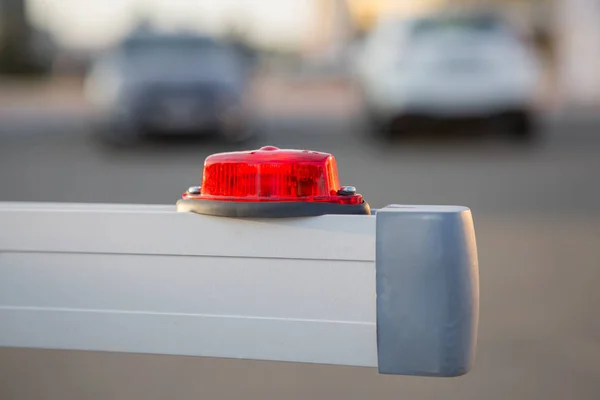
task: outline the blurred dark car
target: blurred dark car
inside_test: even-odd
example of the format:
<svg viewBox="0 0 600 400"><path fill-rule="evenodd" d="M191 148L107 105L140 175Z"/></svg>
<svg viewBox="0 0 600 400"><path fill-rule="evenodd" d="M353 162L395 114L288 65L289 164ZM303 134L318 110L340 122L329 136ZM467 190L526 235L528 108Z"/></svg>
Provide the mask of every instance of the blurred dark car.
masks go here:
<svg viewBox="0 0 600 400"><path fill-rule="evenodd" d="M131 144L151 134L216 134L229 141L237 142L250 137L248 113L244 104L244 97L249 79L249 66L235 49L210 37L190 34L166 34L146 33L130 36L114 49L97 60L86 79L85 90L86 97L93 109L93 129L101 138L113 144Z"/></svg>

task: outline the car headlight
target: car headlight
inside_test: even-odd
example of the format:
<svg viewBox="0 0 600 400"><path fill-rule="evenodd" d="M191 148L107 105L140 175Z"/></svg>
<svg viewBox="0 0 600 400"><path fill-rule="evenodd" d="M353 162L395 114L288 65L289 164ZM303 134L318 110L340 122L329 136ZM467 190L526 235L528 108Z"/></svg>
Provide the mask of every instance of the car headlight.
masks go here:
<svg viewBox="0 0 600 400"><path fill-rule="evenodd" d="M117 76L105 76L103 77L93 77L85 84L85 96L92 106L105 110L106 109L110 109L116 105L120 98L124 88L124 82Z"/></svg>

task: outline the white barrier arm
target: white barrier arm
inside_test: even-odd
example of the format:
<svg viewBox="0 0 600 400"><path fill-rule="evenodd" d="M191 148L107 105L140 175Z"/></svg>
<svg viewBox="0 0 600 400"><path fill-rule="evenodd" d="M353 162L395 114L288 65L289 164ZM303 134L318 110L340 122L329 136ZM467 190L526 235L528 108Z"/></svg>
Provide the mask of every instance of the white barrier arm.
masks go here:
<svg viewBox="0 0 600 400"><path fill-rule="evenodd" d="M468 372L474 358L478 313L478 270L475 238L470 210L462 207L389 206L372 215L328 215L317 217L258 220L223 218L177 212L172 206L19 203L0 203L0 346L204 356L377 367L381 373L437 376L456 376Z"/></svg>

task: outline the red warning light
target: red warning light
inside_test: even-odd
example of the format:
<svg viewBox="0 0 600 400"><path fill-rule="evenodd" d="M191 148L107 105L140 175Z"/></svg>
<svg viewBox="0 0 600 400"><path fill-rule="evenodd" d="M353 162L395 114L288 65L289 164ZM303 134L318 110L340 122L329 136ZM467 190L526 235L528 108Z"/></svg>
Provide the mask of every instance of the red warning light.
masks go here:
<svg viewBox="0 0 600 400"><path fill-rule="evenodd" d="M185 193L182 198L242 202L277 201L328 202L342 204L361 204L363 200L361 194L339 195L340 187L336 160L332 154L303 150L281 150L275 147L269 146L253 151L246 151L216 154L208 157L205 162L200 194Z"/></svg>
<svg viewBox="0 0 600 400"><path fill-rule="evenodd" d="M240 216L250 214L254 216L271 216L275 212L274 203L280 203L277 214L290 213L295 214L302 207L299 203L306 204L305 210L301 211L302 215L315 215L329 213L344 213L344 209L333 209L326 204L360 209L349 213L368 214L370 211L361 194L357 194L354 187L340 187L336 160L332 154L306 150L284 150L269 145L257 150L223 153L211 155L205 161L201 186L183 194L183 203L192 201L197 205L183 207L194 211L199 209L210 210L202 213L222 215L224 211L214 211L218 208L227 208L227 216ZM306 211L306 207L312 207L312 211ZM228 203L236 203L241 205L237 206ZM239 203L250 203L245 206ZM261 207L261 212L255 211ZM347 208L345 212L351 211Z"/></svg>

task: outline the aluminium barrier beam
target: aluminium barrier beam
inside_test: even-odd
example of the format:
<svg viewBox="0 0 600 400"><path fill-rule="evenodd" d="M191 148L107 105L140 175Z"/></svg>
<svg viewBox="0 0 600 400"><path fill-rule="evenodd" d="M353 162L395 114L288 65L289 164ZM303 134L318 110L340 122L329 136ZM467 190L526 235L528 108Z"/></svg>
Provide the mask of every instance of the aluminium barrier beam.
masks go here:
<svg viewBox="0 0 600 400"><path fill-rule="evenodd" d="M391 205L377 211L375 215L327 215L315 217L272 219L236 219L176 212L174 206L31 203L0 203L0 346L9 347L141 353L249 359L373 367L386 374L454 377L467 373L473 364L477 335L479 292L478 262L471 210L456 206L411 206Z"/></svg>

